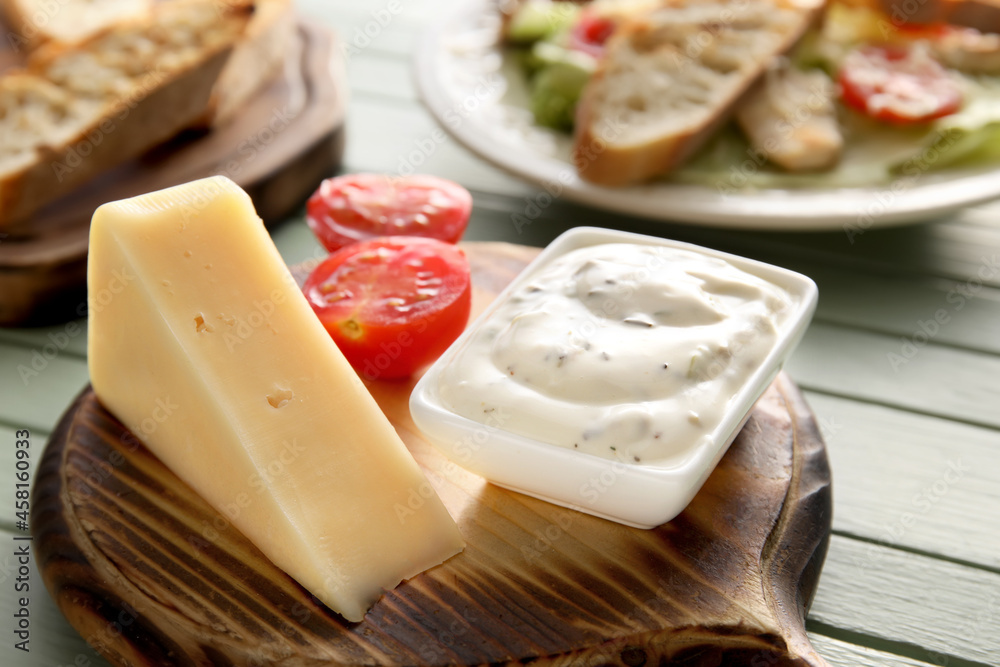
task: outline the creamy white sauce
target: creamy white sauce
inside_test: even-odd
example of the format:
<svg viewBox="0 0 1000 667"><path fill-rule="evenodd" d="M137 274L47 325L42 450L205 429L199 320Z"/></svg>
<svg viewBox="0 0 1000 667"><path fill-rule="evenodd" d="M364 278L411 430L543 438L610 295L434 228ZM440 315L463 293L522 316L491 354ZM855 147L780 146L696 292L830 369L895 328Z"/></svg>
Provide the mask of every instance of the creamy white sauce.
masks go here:
<svg viewBox="0 0 1000 667"><path fill-rule="evenodd" d="M443 370L438 388L444 405L465 417L552 444L632 463L667 464L704 443L723 418L728 403L775 345L779 325L792 310L788 292L721 259L674 248L618 243L593 246L572 251L553 262L497 309Z"/></svg>

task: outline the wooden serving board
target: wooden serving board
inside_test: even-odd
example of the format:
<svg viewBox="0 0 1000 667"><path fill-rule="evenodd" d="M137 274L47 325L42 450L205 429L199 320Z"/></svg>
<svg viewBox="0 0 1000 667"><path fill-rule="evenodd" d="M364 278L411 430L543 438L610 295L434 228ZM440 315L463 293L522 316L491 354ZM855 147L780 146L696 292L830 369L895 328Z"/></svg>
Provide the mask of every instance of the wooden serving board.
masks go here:
<svg viewBox="0 0 1000 667"><path fill-rule="evenodd" d="M0 326L52 323L85 316L86 262L90 218L96 208L105 202L129 197L214 174L228 175L250 194L261 217L270 224L289 216L311 193L321 180L337 171L343 153L346 91L341 50L329 30L300 24L281 74L255 97L233 121L212 131L186 134L91 181L72 194L48 205L30 220L0 229Z"/></svg>
<svg viewBox="0 0 1000 667"><path fill-rule="evenodd" d="M350 624L322 605L275 566L136 441L87 388L69 408L47 446L34 490L32 525L40 571L55 601L83 637L117 665L522 664L571 665L826 665L807 640L802 619L815 590L828 543L831 518L830 474L824 445L802 394L781 374L758 404L744 428L692 504L673 521L650 531L630 528L498 488L452 464L423 440L410 419L407 404L412 382L381 382L368 385L458 523L469 545L463 553L389 591L358 624ZM479 310L534 256L535 250L501 244L465 244L473 269L475 309Z"/></svg>

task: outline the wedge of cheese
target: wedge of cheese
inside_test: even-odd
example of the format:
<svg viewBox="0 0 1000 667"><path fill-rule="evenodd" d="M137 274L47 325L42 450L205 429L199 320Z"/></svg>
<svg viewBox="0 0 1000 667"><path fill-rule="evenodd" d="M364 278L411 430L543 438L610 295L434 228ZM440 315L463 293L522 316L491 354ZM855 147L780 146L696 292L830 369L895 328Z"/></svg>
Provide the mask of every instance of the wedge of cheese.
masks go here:
<svg viewBox="0 0 1000 667"><path fill-rule="evenodd" d="M382 592L458 553L464 546L460 531L385 416L317 319L289 273L246 194L229 179L216 177L101 206L92 220L88 272L90 311L88 351L91 382L98 397L153 453L247 536L264 554L328 606L351 621L360 621Z"/></svg>

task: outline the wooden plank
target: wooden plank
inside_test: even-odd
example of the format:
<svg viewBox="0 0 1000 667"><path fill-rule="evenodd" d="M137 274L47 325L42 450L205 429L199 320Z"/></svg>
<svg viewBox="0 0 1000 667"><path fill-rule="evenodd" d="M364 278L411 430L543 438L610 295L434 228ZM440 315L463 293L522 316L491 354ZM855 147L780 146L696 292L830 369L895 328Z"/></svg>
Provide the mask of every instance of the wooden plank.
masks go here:
<svg viewBox="0 0 1000 667"><path fill-rule="evenodd" d="M1000 227L1000 201L996 201L967 209L962 217L962 224L996 230Z"/></svg>
<svg viewBox="0 0 1000 667"><path fill-rule="evenodd" d="M823 265L815 265L787 259L782 265L807 274L817 282L821 294L816 317L823 321L920 341L926 334L933 344L943 344L996 354L1000 353L1000 320L997 316L997 306L1000 301L1000 290L988 286L973 292L968 285L944 279L882 275Z"/></svg>
<svg viewBox="0 0 1000 667"><path fill-rule="evenodd" d="M870 333L814 321L786 367L794 378L805 388L868 401L995 428L1000 427L1000 385L996 380L1000 375L1000 357L933 345L921 345L919 339L908 348L899 338Z"/></svg>
<svg viewBox="0 0 1000 667"><path fill-rule="evenodd" d="M329 253L321 246L305 223L303 218L297 218L275 229L270 230L272 239L286 263L291 266L310 260L325 258Z"/></svg>
<svg viewBox="0 0 1000 667"><path fill-rule="evenodd" d="M931 667L929 663L885 652L843 641L815 633L810 633L810 638L820 654L829 662L832 667Z"/></svg>
<svg viewBox="0 0 1000 667"><path fill-rule="evenodd" d="M374 100L356 99L351 102L347 120L348 136L345 160L345 171L373 171L394 174L417 172L431 173L460 182L468 188L491 192L499 192L516 198L535 194L531 187L512 177L506 175L473 156L442 130L426 113L414 106L401 105L390 107Z"/></svg>
<svg viewBox="0 0 1000 667"><path fill-rule="evenodd" d="M833 536L818 591L809 615L811 630L820 634L851 637L851 641L934 664L951 664L960 660L964 667L995 665L1000 652L1000 586L1000 574L960 565L842 537Z"/></svg>
<svg viewBox="0 0 1000 667"><path fill-rule="evenodd" d="M983 266L990 272L985 284L1000 286L1000 271L996 271L996 258L987 249L1000 247L1000 231L951 223L960 221L967 215L963 210L942 221L888 228L872 228L862 236L852 238L840 232L828 232L813 234L779 233L772 236L771 241L800 249L814 258L847 266L866 267L886 267L905 275L932 275L964 282L974 280Z"/></svg>
<svg viewBox="0 0 1000 667"><path fill-rule="evenodd" d="M941 258L954 265L954 273L958 279L972 282L982 277L984 284L996 286L1000 283L1000 270L997 266L998 260L997 250L1000 246L1000 227L955 224L927 225L929 239L933 247L927 254ZM915 271L920 271L920 257L913 256L908 258ZM953 218L960 221L966 217L967 213L961 212Z"/></svg>
<svg viewBox="0 0 1000 667"><path fill-rule="evenodd" d="M337 3L327 0L297 1L299 14L308 18L313 16L319 21L335 28L345 45L345 55L349 61L362 53L379 52L406 59L416 45L425 15L432 13L440 13L441 8L425 8L408 0L386 0L380 3L369 3L363 8L354 3Z"/></svg>
<svg viewBox="0 0 1000 667"><path fill-rule="evenodd" d="M377 97L416 104L418 99L417 93L411 72L412 63L402 64L397 56L380 52L364 51L348 61L347 70L351 94L354 98Z"/></svg>
<svg viewBox="0 0 1000 667"><path fill-rule="evenodd" d="M0 383L0 423L15 428L27 428L40 431L50 431L63 411L69 406L73 398L88 381L87 363L77 356L60 354L47 358L36 350L0 343L0 367L4 374L4 382Z"/></svg>
<svg viewBox="0 0 1000 667"><path fill-rule="evenodd" d="M856 535L885 546L896 546L971 562L1000 571L1000 533L983 527L1000 526L1000 471L995 464L1000 432L821 394L807 393L807 398L818 418L828 449L835 482L834 531Z"/></svg>
<svg viewBox="0 0 1000 667"><path fill-rule="evenodd" d="M85 318L70 321L62 324L44 327L22 328L0 328L0 343L8 343L15 346L25 347L37 351L44 356L50 356L55 351L68 356L86 357L87 322ZM84 303L78 312L86 312Z"/></svg>
<svg viewBox="0 0 1000 667"><path fill-rule="evenodd" d="M411 33L418 33L422 27L440 15L442 9L446 9L449 4L454 5L461 0L377 0L361 3L332 3L327 0L297 0L296 5L301 13L317 15L329 24L342 30L344 26L361 25L372 19L377 19L377 15L388 11L397 27Z"/></svg>

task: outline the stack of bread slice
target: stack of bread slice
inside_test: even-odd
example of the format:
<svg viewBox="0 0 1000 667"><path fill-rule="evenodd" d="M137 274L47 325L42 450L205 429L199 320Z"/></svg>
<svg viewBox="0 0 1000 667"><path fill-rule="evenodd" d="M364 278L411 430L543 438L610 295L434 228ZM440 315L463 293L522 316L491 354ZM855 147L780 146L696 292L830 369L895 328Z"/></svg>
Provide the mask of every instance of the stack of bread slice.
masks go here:
<svg viewBox="0 0 1000 667"><path fill-rule="evenodd" d="M730 0L660 0L652 9L644 2L641 10L622 23L611 37L594 75L585 87L577 111L574 163L583 179L602 185L617 186L642 182L674 168L693 154L733 114L736 105L777 59L795 45L822 13L827 0L755 0L737 3Z"/></svg>
<svg viewBox="0 0 1000 667"><path fill-rule="evenodd" d="M269 78L281 62L293 29L289 0L64 0L46 5L53 13L31 12L38 0L1 0L9 21L30 38L20 43L31 49L23 66L0 75L0 227L23 221L49 202L68 193L101 172L141 154L186 129L225 122ZM90 16L78 22L72 30L74 16Z"/></svg>

